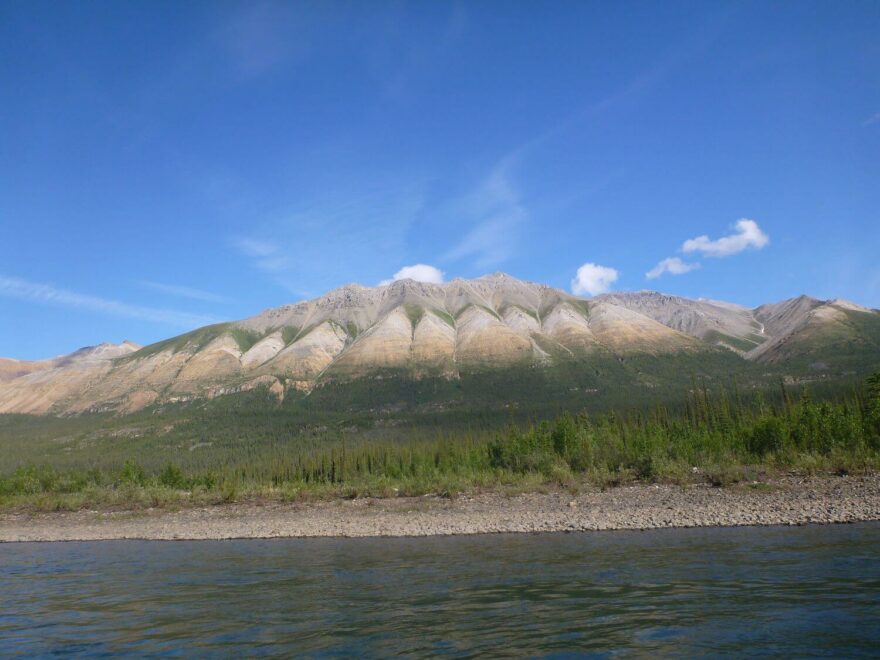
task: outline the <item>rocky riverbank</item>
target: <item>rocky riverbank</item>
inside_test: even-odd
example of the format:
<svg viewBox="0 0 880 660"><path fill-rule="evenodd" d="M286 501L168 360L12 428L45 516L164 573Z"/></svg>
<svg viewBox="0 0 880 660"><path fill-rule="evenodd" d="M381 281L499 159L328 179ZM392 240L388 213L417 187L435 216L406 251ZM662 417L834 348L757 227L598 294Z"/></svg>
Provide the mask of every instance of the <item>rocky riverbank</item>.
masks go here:
<svg viewBox="0 0 880 660"><path fill-rule="evenodd" d="M310 503L280 504L233 504L173 511L159 510L116 512L83 511L33 514L0 513L0 542L129 539L164 540L336 536L345 537L382 536L410 536L526 532L581 531L682 527L834 523L880 520L880 475L852 477L781 478L770 482L715 488L708 486L636 485L603 490L591 489L574 494L569 492L535 493L510 496L496 493L442 497L340 500Z"/></svg>

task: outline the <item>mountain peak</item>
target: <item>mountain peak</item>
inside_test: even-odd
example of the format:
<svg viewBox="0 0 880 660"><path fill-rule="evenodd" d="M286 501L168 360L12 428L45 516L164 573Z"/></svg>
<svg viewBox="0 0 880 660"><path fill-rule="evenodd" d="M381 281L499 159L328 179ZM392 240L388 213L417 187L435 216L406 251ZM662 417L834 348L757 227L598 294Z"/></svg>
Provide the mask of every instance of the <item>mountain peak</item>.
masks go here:
<svg viewBox="0 0 880 660"><path fill-rule="evenodd" d="M393 289L409 289L416 288L437 287L441 287L445 285L431 282L427 282L410 278L402 278L397 280L396 280L389 285L387 285Z"/></svg>

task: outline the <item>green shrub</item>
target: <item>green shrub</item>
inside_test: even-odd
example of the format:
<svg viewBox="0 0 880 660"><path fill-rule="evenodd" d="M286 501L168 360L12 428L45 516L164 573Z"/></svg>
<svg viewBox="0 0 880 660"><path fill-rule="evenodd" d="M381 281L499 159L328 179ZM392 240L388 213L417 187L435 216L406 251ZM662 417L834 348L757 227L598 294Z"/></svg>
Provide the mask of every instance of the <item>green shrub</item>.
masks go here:
<svg viewBox="0 0 880 660"><path fill-rule="evenodd" d="M146 478L144 469L138 463L131 459L128 459L124 464L119 479L120 483L127 485L145 486Z"/></svg>
<svg viewBox="0 0 880 660"><path fill-rule="evenodd" d="M163 486L180 490L187 488L189 486L188 481L184 476L180 468L172 463L169 463L162 472L159 477L159 481Z"/></svg>
<svg viewBox="0 0 880 660"><path fill-rule="evenodd" d="M758 456L763 456L769 453L781 451L785 446L788 437L786 423L780 416L763 416L755 422L747 441L747 450Z"/></svg>
<svg viewBox="0 0 880 660"><path fill-rule="evenodd" d="M880 448L880 371L867 378L867 385L866 410L865 419L866 434L870 445L874 448Z"/></svg>

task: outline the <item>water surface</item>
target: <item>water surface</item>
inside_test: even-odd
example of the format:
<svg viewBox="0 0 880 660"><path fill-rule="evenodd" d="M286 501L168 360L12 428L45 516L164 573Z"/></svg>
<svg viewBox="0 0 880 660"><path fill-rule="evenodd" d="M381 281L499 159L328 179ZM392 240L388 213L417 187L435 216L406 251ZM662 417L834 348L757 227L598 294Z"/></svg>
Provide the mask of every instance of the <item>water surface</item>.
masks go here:
<svg viewBox="0 0 880 660"><path fill-rule="evenodd" d="M244 540L240 541L31 543L0 545L0 654L178 654L204 656L256 654L358 655L423 654L639 654L720 655L764 654L857 656L880 653L880 524L790 527L393 539Z"/></svg>

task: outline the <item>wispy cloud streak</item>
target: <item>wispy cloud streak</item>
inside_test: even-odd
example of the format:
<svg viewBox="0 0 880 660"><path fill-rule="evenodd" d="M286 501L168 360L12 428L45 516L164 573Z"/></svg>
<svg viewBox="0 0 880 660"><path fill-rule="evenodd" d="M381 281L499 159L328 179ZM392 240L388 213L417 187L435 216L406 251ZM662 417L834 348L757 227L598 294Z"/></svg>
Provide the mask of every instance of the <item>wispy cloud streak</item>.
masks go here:
<svg viewBox="0 0 880 660"><path fill-rule="evenodd" d="M490 268L500 264L516 253L520 228L529 219L529 213L521 201L519 192L510 179L509 172L512 160L504 159L491 173L480 187L464 199L460 210L469 220L470 228L461 240L441 257L441 261L456 261L471 257L477 268Z"/></svg>
<svg viewBox="0 0 880 660"><path fill-rule="evenodd" d="M139 306L59 288L46 284L32 282L19 278L0 275L0 296L74 308L119 317L123 317L186 328L192 328L217 322L217 319L203 315L158 308Z"/></svg>
<svg viewBox="0 0 880 660"><path fill-rule="evenodd" d="M532 155L552 142L557 141L573 128L588 121L594 121L629 103L633 103L662 84L676 68L708 46L718 34L719 25L707 25L700 38L687 43L625 85L587 104L563 117L553 125L515 146L501 159L484 184L468 198L464 208L464 214L473 218L472 227L457 244L440 257L440 261L454 261L470 257L477 268L486 268L496 266L514 255L518 247L519 238L532 215L522 201L520 192L510 179L510 171L514 165L524 165ZM597 185L599 189L607 184L607 180ZM582 196L586 192L582 189L577 194Z"/></svg>
<svg viewBox="0 0 880 660"><path fill-rule="evenodd" d="M379 271L371 280L378 279L385 267L376 263L376 256L381 255L384 260L400 262L406 258L406 237L423 204L422 183L416 182L403 184L379 181L336 191L330 196L308 199L290 209L274 213L275 219L264 222L251 235L231 237L230 242L237 251L248 259L254 267L291 292L303 297L317 294L342 283L339 278L343 272L367 274Z"/></svg>
<svg viewBox="0 0 880 660"><path fill-rule="evenodd" d="M141 280L136 283L143 288L173 296L178 297L207 302L222 303L227 303L234 302L230 298L192 287Z"/></svg>

